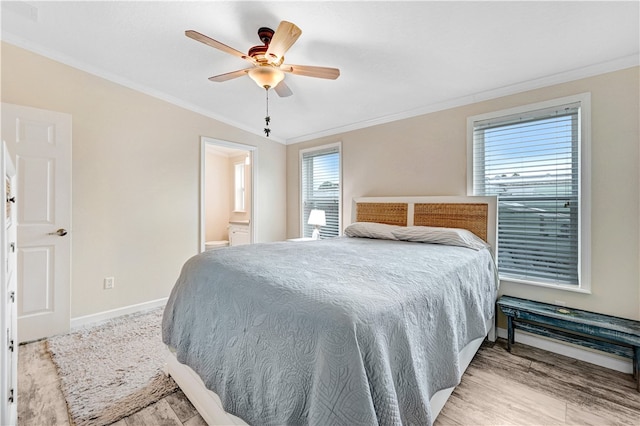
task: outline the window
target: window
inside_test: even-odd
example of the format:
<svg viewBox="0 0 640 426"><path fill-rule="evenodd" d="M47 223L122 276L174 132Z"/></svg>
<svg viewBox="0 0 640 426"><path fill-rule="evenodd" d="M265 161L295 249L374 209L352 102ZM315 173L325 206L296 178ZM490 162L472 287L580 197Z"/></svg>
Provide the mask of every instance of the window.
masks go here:
<svg viewBox="0 0 640 426"><path fill-rule="evenodd" d="M519 108L469 118L469 182L473 195L498 195L498 262L500 279L584 291L589 291L589 183L588 179L590 96L586 94Z"/></svg>
<svg viewBox="0 0 640 426"><path fill-rule="evenodd" d="M241 163L235 163L234 166L234 212L245 212L245 163L243 162Z"/></svg>
<svg viewBox="0 0 640 426"><path fill-rule="evenodd" d="M340 143L300 150L301 188L301 212L303 237L311 237L315 226L307 224L311 209L324 210L327 225L320 228L320 238L326 238L340 235L341 177L341 161Z"/></svg>

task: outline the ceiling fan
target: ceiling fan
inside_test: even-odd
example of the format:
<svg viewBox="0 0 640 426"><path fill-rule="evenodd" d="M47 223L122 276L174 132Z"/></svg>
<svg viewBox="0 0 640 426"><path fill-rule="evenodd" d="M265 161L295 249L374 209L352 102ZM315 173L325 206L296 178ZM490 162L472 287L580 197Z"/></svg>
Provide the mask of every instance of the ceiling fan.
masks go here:
<svg viewBox="0 0 640 426"><path fill-rule="evenodd" d="M210 77L209 80L216 82L224 82L248 74L259 86L268 90L272 87L280 97L288 97L293 93L284 81L285 73L325 79L337 79L341 73L338 68L284 64L284 55L300 36L302 32L295 24L285 21L281 21L275 33L271 28L265 27L258 28L258 35L263 44L250 48L246 54L193 30L184 31L186 36L227 53L245 60L251 63L250 67Z"/></svg>

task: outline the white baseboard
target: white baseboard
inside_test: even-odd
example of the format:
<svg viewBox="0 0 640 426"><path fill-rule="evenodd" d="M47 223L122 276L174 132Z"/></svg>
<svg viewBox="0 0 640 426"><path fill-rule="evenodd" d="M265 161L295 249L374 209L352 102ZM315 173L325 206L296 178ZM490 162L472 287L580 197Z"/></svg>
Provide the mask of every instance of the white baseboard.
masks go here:
<svg viewBox="0 0 640 426"><path fill-rule="evenodd" d="M631 360L609 355L603 352L595 352L573 345L563 343L520 331L516 327L515 332L515 342L524 344L569 357L628 374L632 374L633 370L633 365ZM498 336L505 339L507 338L507 330L502 328L498 328Z"/></svg>
<svg viewBox="0 0 640 426"><path fill-rule="evenodd" d="M89 325L97 323L118 317L163 306L167 303L168 298L163 298L128 306L98 313L74 318L71 318L70 325L71 330L77 329Z"/></svg>

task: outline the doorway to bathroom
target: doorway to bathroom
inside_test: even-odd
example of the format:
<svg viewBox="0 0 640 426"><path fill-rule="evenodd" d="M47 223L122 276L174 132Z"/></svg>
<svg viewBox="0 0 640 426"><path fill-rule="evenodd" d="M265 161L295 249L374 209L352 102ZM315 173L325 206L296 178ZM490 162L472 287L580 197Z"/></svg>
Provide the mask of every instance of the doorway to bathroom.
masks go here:
<svg viewBox="0 0 640 426"><path fill-rule="evenodd" d="M230 245L239 245L252 243L254 239L255 174L254 165L256 161L257 152L256 147L202 136L201 140L200 231L200 251L216 249Z"/></svg>

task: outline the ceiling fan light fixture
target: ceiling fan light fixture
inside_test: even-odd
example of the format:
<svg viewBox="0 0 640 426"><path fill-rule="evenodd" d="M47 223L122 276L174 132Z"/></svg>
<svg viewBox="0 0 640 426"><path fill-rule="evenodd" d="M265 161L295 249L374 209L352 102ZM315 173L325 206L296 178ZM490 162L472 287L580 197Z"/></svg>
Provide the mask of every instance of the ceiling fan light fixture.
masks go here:
<svg viewBox="0 0 640 426"><path fill-rule="evenodd" d="M264 134L269 137L271 130L269 126L271 119L269 115L269 89L274 89L280 97L288 97L293 93L284 81L285 72L305 76L328 79L336 79L340 74L339 69L324 67L297 65L283 65L285 54L301 35L301 29L291 22L281 21L276 32L267 27L260 27L257 34L264 45L252 46L246 54L216 40L192 30L185 31L185 36L252 63L253 67L209 77L209 81L221 82L240 77L246 74L260 87L265 89L266 105L266 112Z"/></svg>
<svg viewBox="0 0 640 426"><path fill-rule="evenodd" d="M284 78L284 72L277 68L270 66L259 66L249 70L248 73L249 77L259 86L266 89L273 88L279 84Z"/></svg>

